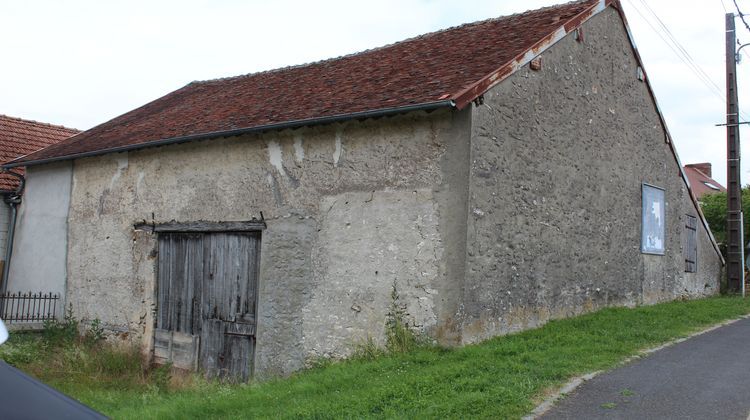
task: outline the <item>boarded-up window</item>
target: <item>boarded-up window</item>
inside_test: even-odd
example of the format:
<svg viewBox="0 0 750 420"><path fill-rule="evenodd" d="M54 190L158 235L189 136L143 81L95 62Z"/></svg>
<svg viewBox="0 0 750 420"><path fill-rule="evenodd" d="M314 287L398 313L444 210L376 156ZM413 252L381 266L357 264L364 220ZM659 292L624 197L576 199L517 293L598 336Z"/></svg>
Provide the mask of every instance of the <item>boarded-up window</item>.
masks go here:
<svg viewBox="0 0 750 420"><path fill-rule="evenodd" d="M665 251L665 197L663 189L646 184L642 184L642 234L641 249L643 253L664 255Z"/></svg>
<svg viewBox="0 0 750 420"><path fill-rule="evenodd" d="M697 272L697 261L698 257L697 242L697 218L690 215L686 215L685 232L685 246L684 250L685 258L685 272Z"/></svg>
<svg viewBox="0 0 750 420"><path fill-rule="evenodd" d="M197 366L203 369L208 375L245 381L249 378L255 343L256 303L260 246L260 232L160 232L159 237L158 285L158 302L155 338L155 355L158 361L171 361L176 366L189 368Z"/></svg>

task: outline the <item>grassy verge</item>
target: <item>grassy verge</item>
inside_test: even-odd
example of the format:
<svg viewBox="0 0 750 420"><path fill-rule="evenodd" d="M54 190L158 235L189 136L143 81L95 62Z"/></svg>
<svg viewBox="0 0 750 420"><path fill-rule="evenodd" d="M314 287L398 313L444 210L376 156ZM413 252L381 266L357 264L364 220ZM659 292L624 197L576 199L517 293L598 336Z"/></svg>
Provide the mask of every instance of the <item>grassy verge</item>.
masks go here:
<svg viewBox="0 0 750 420"><path fill-rule="evenodd" d="M97 320L86 331L84 335L79 335L79 323L69 313L63 322L46 325L44 332L11 332L9 341L0 347L0 359L58 388L62 389L76 397L79 391L118 392L133 390L166 391L171 387L169 369L163 368L152 369L143 361L138 349L129 345L115 345L103 341L103 332Z"/></svg>
<svg viewBox="0 0 750 420"><path fill-rule="evenodd" d="M490 340L481 344L450 350L424 346L411 352L351 360L299 373L291 378L259 384L228 386L192 380L179 386L153 386L155 379L148 372L117 385L117 374L103 373L104 380L74 380L53 372L29 369L40 361L15 364L38 375L44 380L114 418L135 419L160 418L231 418L284 417L288 418L401 417L468 417L517 418L529 412L546 389L563 384L570 377L592 371L609 368L640 350L684 336L714 323L750 313L750 301L737 298L712 298L694 301L675 302L646 307L607 309L576 318L551 322L541 328ZM72 370L76 367L59 367Z"/></svg>

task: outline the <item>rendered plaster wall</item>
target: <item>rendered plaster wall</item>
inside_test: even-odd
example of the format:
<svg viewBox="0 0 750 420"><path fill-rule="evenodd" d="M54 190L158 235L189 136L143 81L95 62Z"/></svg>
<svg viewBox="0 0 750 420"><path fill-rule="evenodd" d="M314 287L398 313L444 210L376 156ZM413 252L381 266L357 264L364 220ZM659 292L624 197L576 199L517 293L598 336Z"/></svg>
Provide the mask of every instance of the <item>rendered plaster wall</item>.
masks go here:
<svg viewBox="0 0 750 420"><path fill-rule="evenodd" d="M716 293L721 265L702 225L699 229L699 274L684 273L684 214L697 215L680 175L679 166L665 141L666 136L646 84L638 79L637 63L619 15L610 7L584 24L584 42L580 43L571 34L542 54L542 70L523 68L485 94L483 103L472 114L471 168L465 293L463 312L463 342L469 342L541 324L551 318L566 317L609 305L633 305L672 299L681 296L699 296ZM648 183L666 189L666 256L641 254L641 183Z"/></svg>
<svg viewBox="0 0 750 420"><path fill-rule="evenodd" d="M10 221L10 214L11 216L10 206L3 201L1 201L0 204L0 260L4 261L5 257L5 253L7 248L7 241L8 229Z"/></svg>
<svg viewBox="0 0 750 420"><path fill-rule="evenodd" d="M68 296L77 315L85 319L99 318L121 337L140 340L145 351L150 349L155 307L156 236L147 231L135 231L133 225L140 222L248 220L263 213L268 227L262 234L255 372L258 377L290 373L316 357L342 357L369 337L383 344L384 326L394 286L413 326L446 341L458 341L458 328L449 323L458 309L463 264L468 176L470 112L439 111L372 120L198 142L76 160L74 164L70 224Z"/></svg>
<svg viewBox="0 0 750 420"><path fill-rule="evenodd" d="M27 168L25 189L21 204L18 210L15 235L9 275L8 292L30 292L57 293L64 296L66 278L67 222L71 188L72 166L69 162ZM59 316L64 306L62 301L57 307Z"/></svg>

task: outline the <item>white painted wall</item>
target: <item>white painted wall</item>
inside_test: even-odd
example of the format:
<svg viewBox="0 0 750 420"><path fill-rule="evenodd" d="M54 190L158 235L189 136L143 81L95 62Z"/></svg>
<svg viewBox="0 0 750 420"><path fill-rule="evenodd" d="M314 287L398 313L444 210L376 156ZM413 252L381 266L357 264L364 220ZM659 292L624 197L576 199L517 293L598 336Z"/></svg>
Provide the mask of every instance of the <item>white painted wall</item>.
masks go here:
<svg viewBox="0 0 750 420"><path fill-rule="evenodd" d="M26 187L19 210L10 267L8 291L55 292L64 297L66 278L67 240L67 221L70 199L72 175L72 164L68 162L27 168ZM61 312L63 305L58 305L58 312Z"/></svg>
<svg viewBox="0 0 750 420"><path fill-rule="evenodd" d="M4 201L0 200L0 260L4 260L7 244L7 237L8 229L10 218L10 208Z"/></svg>

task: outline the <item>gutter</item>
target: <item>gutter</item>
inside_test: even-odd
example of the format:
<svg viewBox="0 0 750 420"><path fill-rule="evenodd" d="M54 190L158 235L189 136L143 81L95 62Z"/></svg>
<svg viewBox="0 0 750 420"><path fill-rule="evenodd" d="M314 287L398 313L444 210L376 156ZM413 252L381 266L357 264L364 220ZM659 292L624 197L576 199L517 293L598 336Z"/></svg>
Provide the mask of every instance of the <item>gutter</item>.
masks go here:
<svg viewBox="0 0 750 420"><path fill-rule="evenodd" d="M21 202L21 198L25 185L25 179L23 175L2 168L0 172L17 177L19 180L19 186L13 191L5 196L3 200L11 207L11 214L7 238L5 258L5 263L3 269L2 283L0 285L0 294L4 295L6 294L9 281L9 271L15 232L15 228L17 216L17 207ZM3 298L0 302L0 314L4 314L5 310L5 301Z"/></svg>
<svg viewBox="0 0 750 420"><path fill-rule="evenodd" d="M304 119L237 129L204 133L143 142L136 144L115 147L92 151L26 161L12 161L1 166L2 170L6 171L11 168L22 166L30 166L94 156L160 146L184 143L220 137L228 137L274 130L290 129L308 126L328 124L355 119L364 119L390 116L415 111L432 111L440 108L455 107L454 100L442 100L433 102L398 107L388 108L322 117Z"/></svg>

